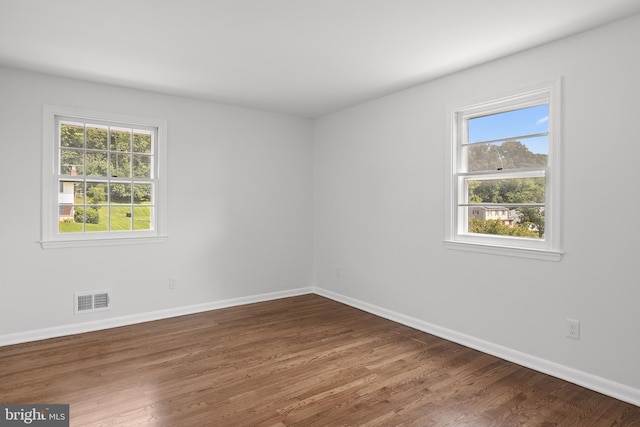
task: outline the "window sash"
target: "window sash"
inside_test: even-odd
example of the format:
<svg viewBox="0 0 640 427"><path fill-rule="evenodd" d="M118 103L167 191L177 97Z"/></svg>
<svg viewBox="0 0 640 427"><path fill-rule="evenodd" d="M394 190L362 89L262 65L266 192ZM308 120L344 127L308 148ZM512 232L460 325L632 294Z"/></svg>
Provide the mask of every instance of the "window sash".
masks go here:
<svg viewBox="0 0 640 427"><path fill-rule="evenodd" d="M448 182L445 244L447 248L504 255L557 261L561 259L559 226L560 222L560 152L559 147L560 127L560 78L552 81L509 92L490 98L481 99L474 102L451 104L448 108L448 118L450 122L447 154ZM544 203L529 204L528 207L543 207L545 219L544 239L536 239L496 235L478 235L468 232L468 219L470 206L495 206L488 203L469 203L467 191L463 183L476 180L524 178L536 176L545 178ZM545 167L523 167L511 169L483 170L469 172L466 166L468 162L467 154L470 146L518 140L523 137L547 137L548 161ZM503 138L481 140L469 142L467 125L467 121L474 118L540 105L548 103L548 131ZM499 206L526 206L522 203L503 204Z"/></svg>
<svg viewBox="0 0 640 427"><path fill-rule="evenodd" d="M529 139L539 137L548 136L549 132L538 133L521 135L512 136L508 137L489 140L474 141L474 142L463 141L461 144L462 147L467 146L484 145L515 140Z"/></svg>
<svg viewBox="0 0 640 427"><path fill-rule="evenodd" d="M548 183L546 179L547 173L547 168L530 168L517 171L484 172L480 173L462 173L456 174L457 178L456 204L455 211L457 227L457 234L461 236L486 236L486 238L497 239L508 237L511 239L520 239L528 241L532 239L527 238L498 235L485 235L468 231L469 219L468 207L541 207L546 209L547 203L547 190ZM501 180L526 179L529 178L545 178L545 202L529 202L525 203L511 202L500 203L484 202L470 202L468 198L469 194L468 186L470 181L484 181ZM538 241L546 241L546 234L544 238L538 239Z"/></svg>
<svg viewBox="0 0 640 427"><path fill-rule="evenodd" d="M55 159L57 173L53 179L60 183L58 187L64 182L80 182L84 196L82 203L73 202L70 206L73 210L80 209L83 217L81 229L62 231L63 223L58 227L57 234L66 236L86 233L139 232L154 232L155 222L153 214L155 206L154 202L157 198L154 192L157 187L157 181L154 177L156 166L155 146L157 139L157 128L146 126L127 126L121 123L93 120L85 120L75 117L56 116L55 121L56 132L55 137L56 146ZM70 150L77 151L82 157L82 167L81 173L62 173L63 169L61 154L63 150ZM108 173L100 175L88 175L89 163L87 159L87 153L105 153ZM82 129L82 143L76 141L75 145L82 146L70 148L63 145L62 136L62 126L74 126ZM104 150L87 149L88 137L87 130L98 128L104 128L106 140ZM134 166L133 157L137 154L150 156L150 165L149 178L134 178ZM136 184L150 184L152 191L150 204L135 204L133 197L134 188ZM107 187L104 200L99 202L89 201L86 194L89 183L103 183ZM150 209L149 228L136 230L134 214L136 206L143 206ZM134 142L136 131L148 133L150 137L150 154L134 152ZM115 202L112 197L113 184L121 184L130 186L130 202ZM100 209L106 216L103 227L87 227L88 221L87 215L88 209ZM113 158L117 159L123 156L130 156L128 162L129 173L124 177L116 176L122 169L113 170ZM114 228L114 216L116 211L122 211L128 208L131 220L122 222L124 229ZM126 141L124 146L118 143L116 134L128 134L128 147ZM69 205L59 203L60 207ZM59 215L58 222L63 222ZM73 164L71 170L75 171Z"/></svg>
<svg viewBox="0 0 640 427"><path fill-rule="evenodd" d="M99 112L49 105L43 105L43 143L42 156L43 168L41 245L45 248L161 242L167 239L166 200L166 121L162 120ZM142 187L140 191L151 191L149 203L133 198L134 187L128 203L115 203L106 196L104 202L96 204L84 197L81 203L71 204L80 207L94 205L126 208L131 212L131 227L125 230L110 230L111 221L107 221L109 231L102 232L84 231L84 222L82 232L60 232L60 215L66 203L60 203L59 194L64 182L95 183L137 185L150 185L150 189ZM113 177L106 173L92 174L84 169L79 173L71 174L70 170L60 170L60 151L66 149L60 141L60 123L77 123L88 128L107 127L129 129L131 141L127 151L121 151L119 147L110 147L110 138L103 149L89 148L88 140L80 147L75 147L81 154L100 152L105 153L107 159L113 154L130 154L129 173L124 176ZM134 156L143 156L137 159L149 167L149 172L138 173L133 173ZM147 209L149 223L134 222L134 214L141 215L145 212L141 208ZM143 137L146 133L150 135L151 143ZM138 134L142 135L139 139L135 139Z"/></svg>

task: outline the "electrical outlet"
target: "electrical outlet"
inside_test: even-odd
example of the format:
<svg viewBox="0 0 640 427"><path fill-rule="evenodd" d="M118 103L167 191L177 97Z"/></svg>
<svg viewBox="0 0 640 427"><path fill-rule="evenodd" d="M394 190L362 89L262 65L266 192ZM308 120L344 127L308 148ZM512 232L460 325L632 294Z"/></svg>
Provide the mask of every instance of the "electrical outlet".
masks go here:
<svg viewBox="0 0 640 427"><path fill-rule="evenodd" d="M169 288L172 289L176 289L177 287L177 277L175 276L170 276L169 279Z"/></svg>
<svg viewBox="0 0 640 427"><path fill-rule="evenodd" d="M580 339L580 322L577 320L570 319L566 319L566 326L567 328L566 337L578 340Z"/></svg>
<svg viewBox="0 0 640 427"><path fill-rule="evenodd" d="M340 267L336 267L336 278L340 279L342 276L341 268Z"/></svg>

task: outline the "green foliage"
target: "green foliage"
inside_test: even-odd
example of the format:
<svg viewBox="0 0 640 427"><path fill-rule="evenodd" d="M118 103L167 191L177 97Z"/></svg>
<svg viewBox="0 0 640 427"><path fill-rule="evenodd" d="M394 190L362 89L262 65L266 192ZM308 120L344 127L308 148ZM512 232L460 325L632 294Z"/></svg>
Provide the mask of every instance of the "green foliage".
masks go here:
<svg viewBox="0 0 640 427"><path fill-rule="evenodd" d="M93 126L87 125L86 130L86 143L87 149L103 150L107 150L108 129L107 127L99 126Z"/></svg>
<svg viewBox="0 0 640 427"><path fill-rule="evenodd" d="M122 177L151 178L152 132L146 131L87 124L85 129L83 124L63 123L60 126L60 174L71 174L71 169L75 166L78 175L106 177Z"/></svg>
<svg viewBox="0 0 640 427"><path fill-rule="evenodd" d="M60 173L63 174L71 175L72 168L75 166L77 174L84 174L84 159L82 150L62 149L60 152Z"/></svg>
<svg viewBox="0 0 640 427"><path fill-rule="evenodd" d="M469 203L493 203L497 204L506 203L545 203L545 191L546 185L545 178L525 178L472 180L468 182L468 197ZM548 156L544 154L537 154L530 152L526 146L518 141L507 141L500 145L480 144L469 149L469 169L473 171L522 168L547 166ZM476 218L470 219L469 231L486 234L515 235L523 237L543 237L545 229L544 209L539 207L518 207L517 211L519 222L512 227L504 225L503 227L493 224L494 220L483 221Z"/></svg>
<svg viewBox="0 0 640 427"><path fill-rule="evenodd" d="M545 203L545 178L516 178L514 179L492 180L481 180L469 181L469 203ZM534 237L544 237L545 223L544 209L540 207L520 207L516 209L520 221L515 226L523 226L528 232L531 228L537 230ZM494 233L490 232L486 234L495 234L512 235L505 233Z"/></svg>
<svg viewBox="0 0 640 427"><path fill-rule="evenodd" d="M111 128L111 143L110 150L115 151L126 152L131 151L131 131L127 129L119 129Z"/></svg>
<svg viewBox="0 0 640 427"><path fill-rule="evenodd" d="M152 186L149 184L133 184L134 196L134 203L143 203L151 201L152 191Z"/></svg>
<svg viewBox="0 0 640 427"><path fill-rule="evenodd" d="M88 224L98 224L100 220L100 216L97 208L91 207L87 207L86 210L80 206L75 208L74 217L74 221L80 223L85 222Z"/></svg>
<svg viewBox="0 0 640 427"><path fill-rule="evenodd" d="M86 223L93 224L98 224L99 222L100 216L98 210L98 209L91 207L87 207L86 210Z"/></svg>
<svg viewBox="0 0 640 427"><path fill-rule="evenodd" d="M527 224L519 223L512 226L506 225L500 220L483 220L473 217L469 217L469 227L468 225L469 232L475 233L508 236L523 237L534 238L538 236L537 232L529 229Z"/></svg>
<svg viewBox="0 0 640 427"><path fill-rule="evenodd" d="M147 132L139 131L134 131L133 138L133 151L137 153L143 153L150 154L151 152L152 142L151 133Z"/></svg>
<svg viewBox="0 0 640 427"><path fill-rule="evenodd" d="M131 185L123 183L112 183L110 187L111 199L112 203L113 202L131 203Z"/></svg>
<svg viewBox="0 0 640 427"><path fill-rule="evenodd" d="M151 178L151 157L147 155L141 155L133 154L133 177L138 178Z"/></svg>
<svg viewBox="0 0 640 427"><path fill-rule="evenodd" d="M124 153L117 153L111 152L110 173L112 177L130 177L131 155Z"/></svg>
<svg viewBox="0 0 640 427"><path fill-rule="evenodd" d="M106 200L106 193L104 184L96 184L94 185L87 185L87 192L88 202L96 204L103 204Z"/></svg>
<svg viewBox="0 0 640 427"><path fill-rule="evenodd" d="M523 178L507 179L477 180L469 182L469 201L475 203L544 203L545 199L545 179L541 177L537 178Z"/></svg>
<svg viewBox="0 0 640 427"><path fill-rule="evenodd" d="M77 223L83 223L84 221L84 208L82 207L76 207L74 211L74 221Z"/></svg>
<svg viewBox="0 0 640 427"><path fill-rule="evenodd" d="M86 175L90 176L94 176L103 177L107 176L108 171L107 152L86 152Z"/></svg>
<svg viewBox="0 0 640 427"><path fill-rule="evenodd" d="M84 126L77 124L61 124L60 129L60 143L61 147L84 148Z"/></svg>
<svg viewBox="0 0 640 427"><path fill-rule="evenodd" d="M530 207L519 207L520 219L520 223L527 225L530 225L534 228L538 230L536 237L543 238L545 230L545 222L544 211L542 208Z"/></svg>

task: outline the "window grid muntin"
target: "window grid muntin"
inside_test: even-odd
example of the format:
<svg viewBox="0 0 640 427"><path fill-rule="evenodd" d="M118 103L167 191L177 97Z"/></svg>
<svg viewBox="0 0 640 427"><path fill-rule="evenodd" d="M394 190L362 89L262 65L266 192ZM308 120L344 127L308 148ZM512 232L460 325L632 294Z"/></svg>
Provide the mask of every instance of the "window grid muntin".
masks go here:
<svg viewBox="0 0 640 427"><path fill-rule="evenodd" d="M157 151L158 131L157 127L89 119L85 120L81 118L56 115L54 119L55 129L55 142L54 159L56 175L54 180L57 188L62 187L64 182L79 182L83 184L83 202L78 204L74 201L73 206L83 208L82 232L60 232L60 211L65 204L57 203L55 222L59 223L56 234L65 236L91 233L154 232L156 227L156 216L157 178L155 177L157 169ZM74 147L66 147L62 145L61 129L62 125L74 125L83 127L83 135L82 148ZM63 150L82 153L82 159L83 169L81 174L62 173L61 153ZM106 230L87 231L87 207L105 207L107 211ZM100 127L107 127L107 136L106 149L87 149L87 127ZM111 208L113 204L117 207L129 207L131 214L130 227L126 230L112 230L112 221ZM129 168L129 177L110 177L112 164L111 159L112 153L130 155ZM87 154L102 153L106 155L107 172L102 175L87 175ZM116 151L111 149L111 129L121 130L125 129L129 130L129 151ZM106 194L106 199L104 203L97 203L89 202L87 195L87 183L105 183L107 187ZM111 187L115 183L129 184L130 188L129 203L117 203L112 200ZM149 157L149 178L133 177L134 155ZM149 203L134 204L133 187L137 184L145 184L150 186L150 199ZM135 216L136 207L149 208L149 229L135 229ZM136 132L150 134L149 153L134 151L134 136Z"/></svg>

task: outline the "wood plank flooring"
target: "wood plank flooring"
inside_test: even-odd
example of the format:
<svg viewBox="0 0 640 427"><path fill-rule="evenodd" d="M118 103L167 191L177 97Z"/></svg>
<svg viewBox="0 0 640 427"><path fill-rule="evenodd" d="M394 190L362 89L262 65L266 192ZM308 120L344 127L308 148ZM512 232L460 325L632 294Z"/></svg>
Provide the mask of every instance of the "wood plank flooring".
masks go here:
<svg viewBox="0 0 640 427"><path fill-rule="evenodd" d="M0 347L0 403L69 403L71 426L426 426L577 426L640 426L640 408L534 371L412 329L315 295L305 295L107 330L4 347Z"/></svg>

